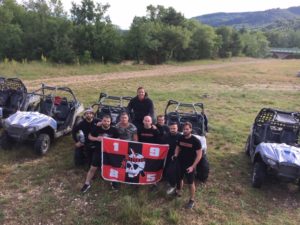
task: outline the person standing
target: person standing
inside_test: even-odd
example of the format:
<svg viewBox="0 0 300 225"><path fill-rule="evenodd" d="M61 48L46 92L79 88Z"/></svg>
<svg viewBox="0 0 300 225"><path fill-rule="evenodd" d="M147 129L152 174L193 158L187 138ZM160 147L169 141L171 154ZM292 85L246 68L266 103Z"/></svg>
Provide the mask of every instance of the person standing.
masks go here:
<svg viewBox="0 0 300 225"><path fill-rule="evenodd" d="M168 154L166 160L164 172L164 178L168 181L170 186L167 191L168 195L173 193L176 189L176 184L178 175L177 166L175 160L172 164L172 156L174 155L178 140L181 136L181 135L178 131L178 124L174 122L174 123L169 124L169 131L170 131L166 136L166 142L169 146L169 149Z"/></svg>
<svg viewBox="0 0 300 225"><path fill-rule="evenodd" d="M183 178L186 177L190 192L190 199L186 207L189 209L193 208L195 200L195 192L196 188L194 178L195 180L195 171L197 165L201 159L202 155L202 149L200 141L196 137L192 135L192 125L190 122L186 122L183 127L183 134L178 140L173 159L178 159L180 167L180 179L178 180L176 193L179 197L183 186Z"/></svg>
<svg viewBox="0 0 300 225"><path fill-rule="evenodd" d="M73 127L72 131L72 135L74 142L75 140L74 162L75 166L80 166L84 165L85 161L87 162L88 166L90 166L92 159L92 157L95 146L92 146L88 138L89 133L90 133L94 126L96 126L99 121L99 120L94 118L94 112L92 108L87 108L84 112L83 116L83 120Z"/></svg>
<svg viewBox="0 0 300 225"><path fill-rule="evenodd" d="M132 141L138 141L137 133L137 129L134 124L130 123L129 120L129 116L127 112L122 112L120 116L120 122L116 124L116 127L119 133L119 138L123 140ZM120 189L119 188L119 183L117 182L112 182L111 184L113 189L116 190Z"/></svg>
<svg viewBox="0 0 300 225"><path fill-rule="evenodd" d="M154 106L152 101L148 96L148 95L143 87L139 87L137 90L137 96L136 96L129 101L128 106L128 111L130 114L132 118L132 123L138 128L143 126L143 120L145 116L150 116L153 120L154 118Z"/></svg>
<svg viewBox="0 0 300 225"><path fill-rule="evenodd" d="M111 126L111 117L108 115L104 115L100 126L95 126L92 130L88 137L89 139L96 147L93 153L92 162L89 170L87 174L85 182L82 188L81 187L81 192L84 193L88 191L90 189L91 185L91 181L95 174L97 170L97 169L101 167L101 162L102 148L101 144L103 137L118 138L119 138L119 134L118 130L114 127Z"/></svg>

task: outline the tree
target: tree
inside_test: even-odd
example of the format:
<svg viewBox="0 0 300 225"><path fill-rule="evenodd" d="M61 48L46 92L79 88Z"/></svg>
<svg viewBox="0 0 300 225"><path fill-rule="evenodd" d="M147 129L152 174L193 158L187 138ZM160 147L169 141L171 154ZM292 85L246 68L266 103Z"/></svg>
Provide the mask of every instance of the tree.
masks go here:
<svg viewBox="0 0 300 225"><path fill-rule="evenodd" d="M255 57L263 57L268 54L268 49L269 43L267 39L262 32L258 31L251 31L253 32L249 32L242 34L241 38L244 46L243 52L246 56Z"/></svg>

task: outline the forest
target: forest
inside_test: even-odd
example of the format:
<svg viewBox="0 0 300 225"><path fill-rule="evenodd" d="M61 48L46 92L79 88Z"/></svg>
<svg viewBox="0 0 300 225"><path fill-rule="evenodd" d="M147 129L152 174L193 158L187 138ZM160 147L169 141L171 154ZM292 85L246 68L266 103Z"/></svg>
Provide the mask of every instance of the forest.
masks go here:
<svg viewBox="0 0 300 225"><path fill-rule="evenodd" d="M238 29L229 26L215 27L205 25L194 19L188 19L171 7L149 5L145 10L145 16L134 18L128 31L122 30L116 25L111 22L109 15L109 4L104 4L91 0L82 0L80 4L73 3L70 12L66 12L60 0L26 0L22 3L12 0L0 0L0 61L5 62L14 60L25 63L35 60L40 61L48 61L56 63L83 64L96 62L105 63L118 63L124 60L133 60L138 63L142 62L150 64L161 64L168 61L185 61L203 59L226 58L237 56L262 57L267 56L269 47L300 47L300 32L295 28L300 21L295 21L293 26L282 26L292 21L279 21L274 25L262 30L253 30L244 28Z"/></svg>

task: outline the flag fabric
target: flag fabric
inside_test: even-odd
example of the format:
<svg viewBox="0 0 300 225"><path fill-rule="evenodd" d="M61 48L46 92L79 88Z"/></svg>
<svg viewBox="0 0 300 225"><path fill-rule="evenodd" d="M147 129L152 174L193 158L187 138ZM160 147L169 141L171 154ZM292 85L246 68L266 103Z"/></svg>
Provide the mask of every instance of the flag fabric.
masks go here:
<svg viewBox="0 0 300 225"><path fill-rule="evenodd" d="M153 184L161 180L164 166L168 151L170 145L165 145L145 143L129 141L104 137L102 141L102 176L105 180L114 181L125 183L136 184L142 185Z"/></svg>

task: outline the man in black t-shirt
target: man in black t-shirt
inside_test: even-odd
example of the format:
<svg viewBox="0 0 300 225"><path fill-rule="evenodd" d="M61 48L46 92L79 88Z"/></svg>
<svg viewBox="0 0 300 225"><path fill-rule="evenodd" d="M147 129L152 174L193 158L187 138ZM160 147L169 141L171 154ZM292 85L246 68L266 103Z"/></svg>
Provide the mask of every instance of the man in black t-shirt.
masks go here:
<svg viewBox="0 0 300 225"><path fill-rule="evenodd" d="M87 174L84 186L82 187L81 192L84 193L90 188L91 184L90 184L93 177L94 177L95 173L100 166L101 168L101 152L102 154L101 144L103 137L118 138L119 138L119 134L118 130L114 127L111 127L111 117L108 115L104 115L102 120L101 122L101 126L95 126L92 130L88 137L89 139L96 147L93 154L91 166Z"/></svg>
<svg viewBox="0 0 300 225"><path fill-rule="evenodd" d="M167 137L170 131L168 126L165 123L165 117L162 115L158 115L157 118L157 122L156 126L159 131L159 143L162 144L167 144Z"/></svg>
<svg viewBox="0 0 300 225"><path fill-rule="evenodd" d="M94 118L94 112L92 108L89 108L84 111L83 120L73 127L72 131L72 135L74 142L75 140L74 162L75 166L80 166L84 164L86 159L88 166L90 166L92 161L92 157L94 149L94 146L91 145L88 136L94 126L96 126L99 121L99 120ZM80 135L78 134L81 133Z"/></svg>
<svg viewBox="0 0 300 225"><path fill-rule="evenodd" d="M196 137L192 135L192 123L186 122L183 127L183 136L179 137L173 158L178 160L181 168L180 174L180 178L178 182L176 191L177 195L180 195L180 192L183 186L183 179L185 175L188 183L190 187L190 199L187 205L189 209L193 208L195 199L195 185L194 178L196 167L202 156L202 149L200 141Z"/></svg>
<svg viewBox="0 0 300 225"><path fill-rule="evenodd" d="M149 116L145 116L143 122L143 127L138 128L138 140L139 142L150 143L159 143L159 132L156 126L152 124L152 118Z"/></svg>

